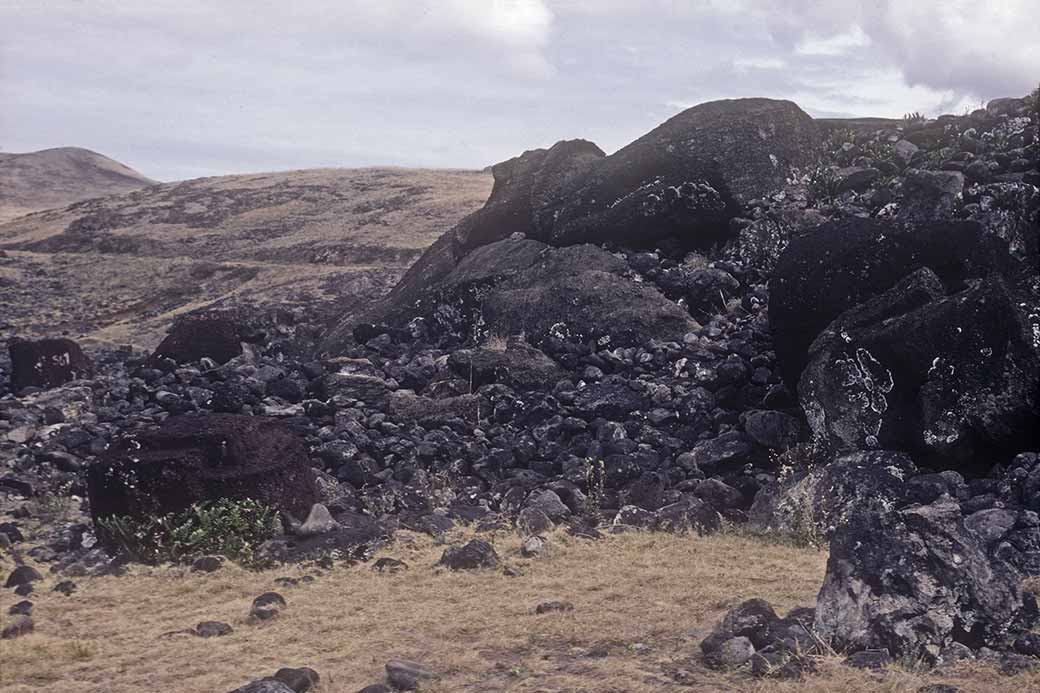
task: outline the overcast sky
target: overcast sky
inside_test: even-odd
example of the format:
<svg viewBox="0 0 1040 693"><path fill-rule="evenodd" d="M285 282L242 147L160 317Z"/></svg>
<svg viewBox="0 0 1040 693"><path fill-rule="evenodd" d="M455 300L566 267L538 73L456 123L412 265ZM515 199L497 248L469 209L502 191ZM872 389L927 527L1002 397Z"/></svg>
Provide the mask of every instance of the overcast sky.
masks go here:
<svg viewBox="0 0 1040 693"><path fill-rule="evenodd" d="M156 179L169 180L231 173L311 167L381 165L479 167L567 138L584 137L612 152L689 105L725 97L766 96L793 99L814 116L962 112L994 97L1026 94L1040 81L1036 0L569 0L0 0L0 151L17 152L60 146L82 146L113 157Z"/></svg>

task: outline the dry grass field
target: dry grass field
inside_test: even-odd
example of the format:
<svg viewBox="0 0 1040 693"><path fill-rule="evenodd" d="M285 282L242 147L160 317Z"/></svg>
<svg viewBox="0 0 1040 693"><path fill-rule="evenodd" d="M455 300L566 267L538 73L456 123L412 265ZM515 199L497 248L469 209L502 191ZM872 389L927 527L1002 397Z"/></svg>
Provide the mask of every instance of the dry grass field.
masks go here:
<svg viewBox="0 0 1040 693"><path fill-rule="evenodd" d="M44 335L67 332L70 336L153 348L177 314L200 307L247 304L262 307L303 307L316 314L326 307L331 315L358 301L372 300L387 291L406 268L446 229L482 205L491 191L491 175L475 171L395 169L323 169L209 178L154 186L133 192L94 199L0 223L0 305L0 334Z"/></svg>
<svg viewBox="0 0 1040 693"><path fill-rule="evenodd" d="M914 692L927 683L952 682L966 691L1040 690L1040 674L1005 677L977 664L928 675L897 668L878 673L849 669L836 657L819 657L818 673L801 681L754 680L743 672L715 673L700 664L698 644L727 609L747 597L765 597L780 611L813 603L824 569L826 553L729 534L705 538L643 533L612 536L594 542L559 533L550 537L551 554L535 559L520 558L518 537L505 533L491 537L505 563L522 571L516 578L494 571L453 573L434 566L444 547L428 537L403 532L379 554L405 560L410 569L395 574L374 572L370 563L325 570L294 568L252 573L231 566L209 575L191 574L181 567L134 568L128 576L77 580L80 589L68 597L49 591L58 578L48 577L34 597L36 632L0 644L0 689L10 693L127 693L143 691L224 692L285 666L311 666L322 675L321 693L350 693L384 678L383 663L394 657L421 660L442 676L423 691L624 692L631 691ZM289 606L273 621L251 626L246 619L252 598L272 588L284 594ZM190 628L204 620L223 620L235 628L229 636L205 639L187 634L163 635ZM571 612L536 615L533 607L547 599L569 599L576 607ZM314 575L315 581L282 588L276 577ZM2 614L18 599L6 589L0 596ZM13 566L9 558L1 566L5 574Z"/></svg>

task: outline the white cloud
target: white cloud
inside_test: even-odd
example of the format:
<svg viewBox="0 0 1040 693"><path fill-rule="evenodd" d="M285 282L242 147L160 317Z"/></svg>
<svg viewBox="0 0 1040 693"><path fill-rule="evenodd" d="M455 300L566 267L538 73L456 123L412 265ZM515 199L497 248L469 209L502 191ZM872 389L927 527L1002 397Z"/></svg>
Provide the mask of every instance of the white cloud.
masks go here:
<svg viewBox="0 0 1040 693"><path fill-rule="evenodd" d="M586 137L610 152L655 127L678 108L718 98L761 96L793 99L812 113L897 116L909 111L960 111L992 97L1027 94L1040 78L1040 42L1035 40L1035 0L785 0L414 0L148 0L0 0L0 146L10 152L65 145L85 146L124 160L157 178L308 166L393 164L479 167L564 138Z"/></svg>
<svg viewBox="0 0 1040 693"><path fill-rule="evenodd" d="M795 47L795 53L801 55L839 56L859 48L863 48L871 45L871 40L859 26L854 26L844 32L824 37L809 35L802 38Z"/></svg>

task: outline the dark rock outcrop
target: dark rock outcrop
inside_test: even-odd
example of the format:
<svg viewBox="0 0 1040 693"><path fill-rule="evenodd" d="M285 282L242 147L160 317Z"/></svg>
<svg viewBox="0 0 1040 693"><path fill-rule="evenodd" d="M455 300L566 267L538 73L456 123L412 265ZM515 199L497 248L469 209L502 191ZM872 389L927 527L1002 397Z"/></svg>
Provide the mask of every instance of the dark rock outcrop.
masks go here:
<svg viewBox="0 0 1040 693"><path fill-rule="evenodd" d="M115 515L129 516L162 515L183 510L197 502L224 498L257 500L298 517L304 517L317 499L306 450L301 441L287 428L269 419L225 414L170 417L158 428L131 435L115 442L99 461L87 468L87 481L91 512L100 537L104 532L96 520Z"/></svg>
<svg viewBox="0 0 1040 693"><path fill-rule="evenodd" d="M792 102L763 99L738 99L710 102L688 109L572 179L538 215L541 229L551 228L544 240L557 245L590 242L644 246L666 237L677 237L689 246L702 248L728 237L727 220L737 215L744 204L780 189L792 165L807 164L816 140L814 122Z"/></svg>
<svg viewBox="0 0 1040 693"><path fill-rule="evenodd" d="M524 333L535 346L548 337L580 339L607 339L609 344L627 346L645 343L649 339L675 340L697 325L687 313L650 286L630 281L624 276L629 267L619 258L590 244L557 249L532 240L510 239L478 247L440 280L427 286L425 295L414 304L403 306L387 318L390 323L420 325L429 339L450 337L462 342L489 334L512 335Z"/></svg>
<svg viewBox="0 0 1040 693"><path fill-rule="evenodd" d="M791 102L766 99L740 99L711 102L686 110L614 154L606 157L594 144L579 140L559 143L548 150L536 150L494 167L496 186L485 207L462 221L435 243L405 275L386 299L362 317L350 315L326 337L323 348L328 353L341 352L359 321L401 323L424 311L413 309L432 292L475 281L472 269L476 267L486 282L504 269L515 276L535 262L529 253L511 252L509 265L503 268L501 247L496 257L478 256L463 273L469 277L460 282L459 265L483 248L517 236L559 247L591 243L641 247L669 238L689 248L707 248L728 239L733 234L728 223L750 201L780 190L792 166L807 164L813 151L816 129L812 119ZM584 299L619 308L632 301L642 309L665 309L643 295L645 288L593 273L606 270L600 258L579 268L571 262L556 267L548 287L537 272L515 277L511 293L487 300L487 307L499 310L502 327L521 325L537 315L541 331L568 317L568 307L581 307ZM616 322L639 317L643 311L633 309ZM509 308L518 300L523 307L517 312ZM437 303L453 303L438 295Z"/></svg>
<svg viewBox="0 0 1040 693"><path fill-rule="evenodd" d="M937 278L926 268L873 300L844 313L818 337L809 351L810 361L799 383L800 398L815 438L849 450L879 447L905 450L938 468L987 468L989 453L1030 448L1039 435L1035 424L1040 418L1040 357L1029 316L1009 286L995 275L951 296L943 296Z"/></svg>
<svg viewBox="0 0 1040 693"><path fill-rule="evenodd" d="M8 343L8 349L11 362L10 378L12 390L17 391L27 387L54 388L73 380L90 377L95 370L89 358L85 356L77 343L67 338L50 338L33 341L13 337Z"/></svg>
<svg viewBox="0 0 1040 693"><path fill-rule="evenodd" d="M232 316L219 312L206 312L186 315L174 323L166 337L162 340L149 359L150 364L159 364L165 359L169 359L178 364L194 362L207 357L219 364L223 364L242 353L242 328Z"/></svg>
<svg viewBox="0 0 1040 693"><path fill-rule="evenodd" d="M1009 272L1011 260L1004 242L983 232L979 224L964 222L946 222L932 223L908 230L887 222L856 218L830 222L793 238L780 258L770 281L769 317L779 362L788 383L795 384L808 361L808 350L816 336L843 312L881 294L918 269L928 267L937 275L947 290L963 289L968 279Z"/></svg>
<svg viewBox="0 0 1040 693"><path fill-rule="evenodd" d="M770 531L816 539L828 538L853 515L867 511L886 512L895 507L907 493L907 481L918 472L913 460L901 453L890 451L852 452L806 472L797 473L789 478L763 487L756 495L748 516L750 527L760 531Z"/></svg>
<svg viewBox="0 0 1040 693"><path fill-rule="evenodd" d="M895 657L923 658L934 663L944 649L956 642L974 649L981 647L1003 649L1020 633L1037 624L1037 607L1034 596L1021 588L1024 575L1018 567L1024 546L1035 553L1040 535L1036 513L1001 509L980 510L962 518L962 508L948 497L931 504L896 511L858 513L836 531L832 541L825 580L818 597L815 624L818 634L837 648L855 650L886 648Z"/></svg>
<svg viewBox="0 0 1040 693"><path fill-rule="evenodd" d="M541 351L520 340L511 337L503 347L487 346L455 351L449 355L448 365L456 375L470 383L473 388L495 383L503 383L524 391L528 390L549 389L557 382L567 376L567 372Z"/></svg>

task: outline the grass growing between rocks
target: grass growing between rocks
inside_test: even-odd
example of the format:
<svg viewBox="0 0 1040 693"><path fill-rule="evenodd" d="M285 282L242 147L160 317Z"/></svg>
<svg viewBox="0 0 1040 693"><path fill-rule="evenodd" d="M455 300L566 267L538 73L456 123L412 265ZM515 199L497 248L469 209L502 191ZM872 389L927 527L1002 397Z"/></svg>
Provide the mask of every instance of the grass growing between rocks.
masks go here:
<svg viewBox="0 0 1040 693"><path fill-rule="evenodd" d="M745 598L764 597L781 610L812 604L824 572L826 552L731 534L705 538L636 533L591 542L559 533L550 537L550 555L531 560L520 558L518 537L504 533L491 537L504 562L523 571L520 577L507 577L500 571L454 573L434 566L444 547L428 537L405 533L379 554L405 560L410 569L394 574L374 572L371 563L322 571L298 567L254 573L231 566L209 575L191 574L184 569L135 567L127 577L79 579L79 590L68 597L50 591L54 577L37 584L34 633L0 643L0 689L12 693L63 691L123 693L158 690L205 693L227 691L284 666L311 666L322 675L321 693L350 693L384 678L383 663L395 657L419 660L443 674L424 691L626 692L631 691L913 691L928 682L953 682L968 691L1040 689L1038 674L1006 678L978 666L958 669L941 677L894 669L877 675L842 667L838 658L820 658L819 673L800 682L756 681L739 672L715 673L700 664L698 644L726 610ZM260 625L246 623L252 598L272 588L284 595L289 605L277 619ZM235 632L218 638L163 634L188 629L205 620L227 621ZM549 599L569 600L576 606L571 612L534 615L535 605ZM280 587L275 578L309 574L317 579L294 587ZM0 596L0 614L19 599L6 589ZM9 558L0 566L5 574L13 567Z"/></svg>

